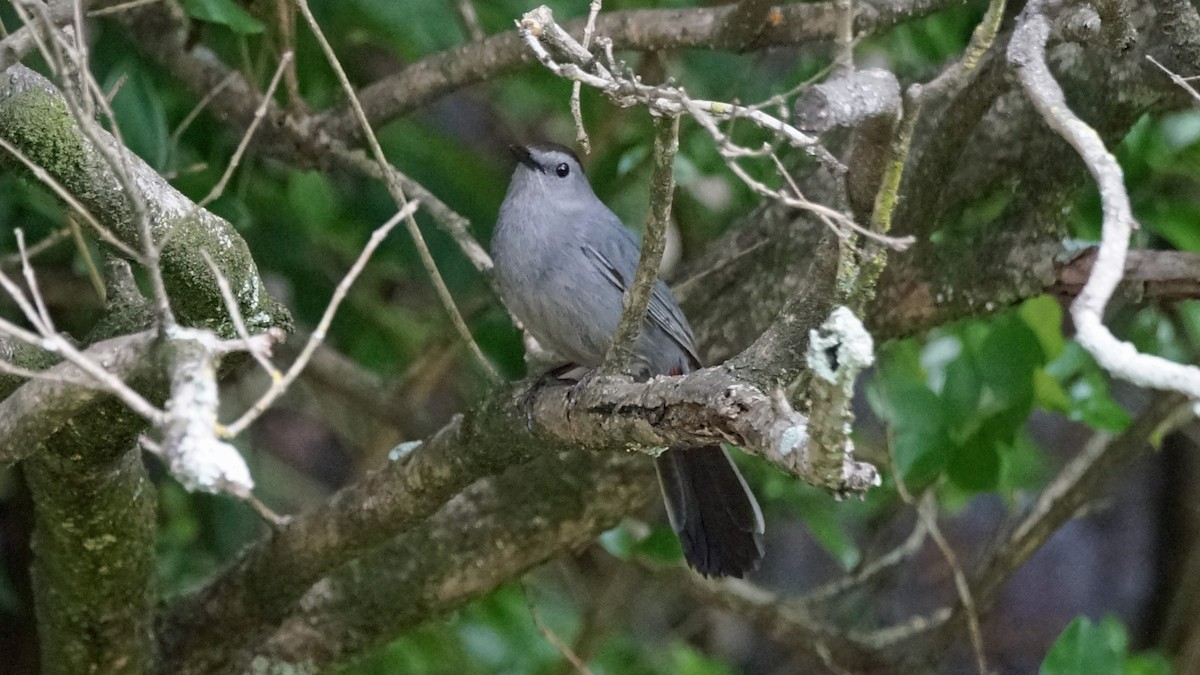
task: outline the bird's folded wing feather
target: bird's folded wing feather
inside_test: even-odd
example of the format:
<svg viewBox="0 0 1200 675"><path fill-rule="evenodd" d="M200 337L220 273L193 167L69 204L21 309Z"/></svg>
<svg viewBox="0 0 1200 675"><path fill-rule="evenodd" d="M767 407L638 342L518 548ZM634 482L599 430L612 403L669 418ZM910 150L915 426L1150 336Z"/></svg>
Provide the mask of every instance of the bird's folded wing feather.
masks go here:
<svg viewBox="0 0 1200 675"><path fill-rule="evenodd" d="M581 246L587 260L595 265L612 285L623 294L633 281L640 252L632 234L620 224L621 231L626 235L607 240L614 249L610 255L588 242ZM694 338L681 310L663 282L657 281L653 290L647 312L651 321L660 328L688 354L695 367L700 363L694 347ZM633 263L619 266L613 260L627 260Z"/></svg>

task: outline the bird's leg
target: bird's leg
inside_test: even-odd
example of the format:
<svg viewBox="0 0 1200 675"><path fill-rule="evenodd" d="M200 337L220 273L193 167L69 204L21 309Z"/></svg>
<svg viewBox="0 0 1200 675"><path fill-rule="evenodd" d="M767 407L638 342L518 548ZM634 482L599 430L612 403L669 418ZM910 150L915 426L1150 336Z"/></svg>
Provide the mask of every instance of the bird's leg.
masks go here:
<svg viewBox="0 0 1200 675"><path fill-rule="evenodd" d="M598 367L584 371L570 386L567 397L568 404L567 411L568 417L576 404L579 392L599 374L600 370Z"/></svg>
<svg viewBox="0 0 1200 675"><path fill-rule="evenodd" d="M533 405L537 393L546 386L569 384L574 388L579 383L576 374L583 368L573 363L566 363L553 368L541 374L526 390L522 396L522 404L526 413L527 427L531 432L533 428Z"/></svg>

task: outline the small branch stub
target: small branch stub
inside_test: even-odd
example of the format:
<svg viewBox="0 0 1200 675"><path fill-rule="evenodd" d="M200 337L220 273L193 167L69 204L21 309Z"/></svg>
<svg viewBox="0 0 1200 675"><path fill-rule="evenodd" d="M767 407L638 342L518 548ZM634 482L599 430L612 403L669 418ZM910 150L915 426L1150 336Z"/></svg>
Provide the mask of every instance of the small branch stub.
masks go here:
<svg viewBox="0 0 1200 675"><path fill-rule="evenodd" d="M809 420L811 474L823 485L841 496L850 490L862 490L880 484L880 478L873 466L853 460L854 445L850 437L854 417L851 406L855 383L859 374L874 362L874 342L859 319L846 307L842 306L835 309L820 327L811 331L806 361L814 377L809 390L812 401Z"/></svg>
<svg viewBox="0 0 1200 675"><path fill-rule="evenodd" d="M167 404L167 420L162 429L163 441L158 451L177 480L190 491L230 494L244 499L250 497L254 486L248 467L237 449L218 438L217 415L219 392L216 377L216 367L220 346L216 336L208 331L176 327L171 331L170 342L171 397Z"/></svg>

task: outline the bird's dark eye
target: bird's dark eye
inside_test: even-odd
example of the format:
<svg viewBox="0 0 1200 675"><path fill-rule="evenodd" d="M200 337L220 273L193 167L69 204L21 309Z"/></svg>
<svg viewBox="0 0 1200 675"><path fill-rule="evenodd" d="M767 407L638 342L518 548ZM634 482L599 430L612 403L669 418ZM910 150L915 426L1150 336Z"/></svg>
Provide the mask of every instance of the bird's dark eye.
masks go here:
<svg viewBox="0 0 1200 675"><path fill-rule="evenodd" d="M561 163L556 166L555 171L558 177L564 177L568 176L570 172L570 166L566 163Z"/></svg>

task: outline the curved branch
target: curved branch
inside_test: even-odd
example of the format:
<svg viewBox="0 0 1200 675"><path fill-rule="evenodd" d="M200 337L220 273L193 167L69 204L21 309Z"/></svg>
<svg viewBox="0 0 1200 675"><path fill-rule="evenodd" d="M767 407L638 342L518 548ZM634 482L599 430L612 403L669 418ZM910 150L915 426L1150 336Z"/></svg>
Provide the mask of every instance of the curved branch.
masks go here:
<svg viewBox="0 0 1200 675"><path fill-rule="evenodd" d="M1200 368L1173 362L1161 357L1139 352L1132 343L1117 339L1102 322L1105 307L1122 278L1134 219L1121 168L1097 133L1071 110L1059 85L1051 73L1046 61L1046 43L1051 29L1045 2L1035 1L1026 6L1009 46L1008 58L1015 67L1018 80L1047 124L1073 146L1098 184L1102 207L1102 239L1091 274L1069 310L1077 332L1074 338L1107 370L1115 376L1143 387L1183 392L1194 398L1200 398Z"/></svg>

